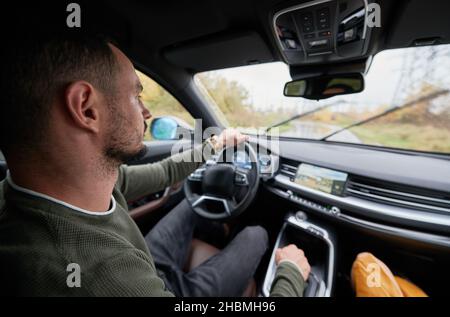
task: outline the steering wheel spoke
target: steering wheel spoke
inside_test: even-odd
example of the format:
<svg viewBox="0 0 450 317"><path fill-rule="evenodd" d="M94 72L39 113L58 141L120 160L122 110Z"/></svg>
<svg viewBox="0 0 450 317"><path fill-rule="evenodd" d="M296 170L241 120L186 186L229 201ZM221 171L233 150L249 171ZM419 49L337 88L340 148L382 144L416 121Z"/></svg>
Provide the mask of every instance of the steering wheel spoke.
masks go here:
<svg viewBox="0 0 450 317"><path fill-rule="evenodd" d="M249 186L249 178L248 173L246 170L238 168L236 168L235 173L234 181L235 185L240 186Z"/></svg>
<svg viewBox="0 0 450 317"><path fill-rule="evenodd" d="M203 177L206 170L211 167L217 165L217 162L213 159L209 160L205 163L205 164L198 168L192 173L188 176L188 180L196 182L201 182L203 181Z"/></svg>
<svg viewBox="0 0 450 317"><path fill-rule="evenodd" d="M192 203L192 207L194 208L199 206L203 203L207 201L213 201L222 203L224 208L224 212L228 215L230 216L232 215L232 211L236 209L237 204L234 198L230 199L222 198L209 195L201 195Z"/></svg>
<svg viewBox="0 0 450 317"><path fill-rule="evenodd" d="M204 174L204 173L206 169L205 167L201 167L197 169L192 173L188 176L188 180L198 182L202 182Z"/></svg>

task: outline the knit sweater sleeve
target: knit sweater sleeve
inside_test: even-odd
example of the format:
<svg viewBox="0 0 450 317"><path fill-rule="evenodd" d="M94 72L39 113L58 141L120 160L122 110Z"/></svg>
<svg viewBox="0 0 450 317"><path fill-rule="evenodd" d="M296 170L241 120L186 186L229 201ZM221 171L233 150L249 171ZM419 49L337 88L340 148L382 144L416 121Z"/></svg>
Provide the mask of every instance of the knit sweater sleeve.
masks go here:
<svg viewBox="0 0 450 317"><path fill-rule="evenodd" d="M214 151L209 142L204 142L203 144L182 153L174 155L161 161L156 163L132 166L122 165L119 169L119 175L117 185L127 201L138 199L149 194L163 190L167 187L183 180L206 160L210 158Z"/></svg>
<svg viewBox="0 0 450 317"><path fill-rule="evenodd" d="M90 296L118 296L122 297L126 296L135 297L172 297L174 296L166 287L162 279L158 276L155 268L151 261L148 260L147 256L136 250L130 250L105 261L87 275L86 285L90 285L87 291Z"/></svg>
<svg viewBox="0 0 450 317"><path fill-rule="evenodd" d="M270 294L271 297L302 297L306 284L300 272L297 267L292 264L288 262L284 262L278 266L272 286Z"/></svg>

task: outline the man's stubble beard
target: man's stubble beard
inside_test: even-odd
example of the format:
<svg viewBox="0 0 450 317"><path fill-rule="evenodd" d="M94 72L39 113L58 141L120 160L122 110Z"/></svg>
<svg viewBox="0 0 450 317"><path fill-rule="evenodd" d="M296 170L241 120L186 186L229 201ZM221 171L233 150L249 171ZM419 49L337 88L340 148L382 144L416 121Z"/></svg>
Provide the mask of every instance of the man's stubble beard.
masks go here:
<svg viewBox="0 0 450 317"><path fill-rule="evenodd" d="M143 136L136 130L127 130L132 124L129 120L118 111L115 106L111 106L111 122L103 152L104 162L104 167L108 170L115 170L121 165L128 162L137 160L145 156L147 148L143 142ZM129 144L139 144L138 147L131 148Z"/></svg>

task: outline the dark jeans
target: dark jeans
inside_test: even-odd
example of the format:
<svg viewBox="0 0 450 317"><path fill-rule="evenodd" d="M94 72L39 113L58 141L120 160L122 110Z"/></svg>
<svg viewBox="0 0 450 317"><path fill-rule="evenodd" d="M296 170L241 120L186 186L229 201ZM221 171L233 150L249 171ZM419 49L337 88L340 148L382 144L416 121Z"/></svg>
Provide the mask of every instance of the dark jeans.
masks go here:
<svg viewBox="0 0 450 317"><path fill-rule="evenodd" d="M266 230L259 226L246 227L220 252L189 272L183 271L188 254L194 230L199 221L199 216L192 211L186 200L184 200L161 220L157 224L145 237L146 241L154 260L157 269L167 286L176 296L184 297L191 296L241 296L255 272L262 257L268 248L268 238Z"/></svg>

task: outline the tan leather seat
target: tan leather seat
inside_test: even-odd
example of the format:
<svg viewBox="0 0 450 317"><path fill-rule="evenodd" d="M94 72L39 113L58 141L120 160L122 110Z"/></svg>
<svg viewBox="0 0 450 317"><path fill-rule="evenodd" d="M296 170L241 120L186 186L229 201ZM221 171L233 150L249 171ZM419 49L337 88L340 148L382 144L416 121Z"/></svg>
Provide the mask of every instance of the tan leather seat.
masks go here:
<svg viewBox="0 0 450 317"><path fill-rule="evenodd" d="M387 265L373 255L373 254L366 252L358 254L358 255L352 266L351 277L352 285L357 297L427 297L427 294L417 286L406 280L394 275Z"/></svg>
<svg viewBox="0 0 450 317"><path fill-rule="evenodd" d="M184 270L188 272L201 264L211 257L220 252L219 249L203 241L197 239L193 239L191 245L190 251L188 256ZM252 278L249 283L248 287L244 292L242 296L245 297L256 297L256 281Z"/></svg>

